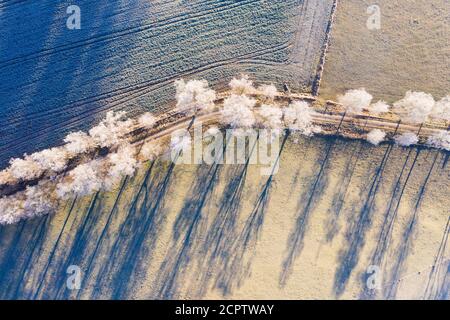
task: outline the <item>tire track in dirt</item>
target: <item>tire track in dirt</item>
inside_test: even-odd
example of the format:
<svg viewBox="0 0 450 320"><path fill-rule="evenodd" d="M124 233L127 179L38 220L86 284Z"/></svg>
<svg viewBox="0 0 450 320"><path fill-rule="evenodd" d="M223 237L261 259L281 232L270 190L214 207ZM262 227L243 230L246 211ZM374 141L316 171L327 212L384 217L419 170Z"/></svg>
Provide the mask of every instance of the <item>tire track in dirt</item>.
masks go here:
<svg viewBox="0 0 450 320"><path fill-rule="evenodd" d="M252 0L248 1L242 1L228 5L220 4L216 7L205 11L190 15L187 12L176 17L165 19L156 23L127 28L111 33L102 34L95 37L69 44L55 46L51 48L41 50L37 52L7 60L0 61L0 70L5 67L24 62L29 60L48 56L54 54L56 54L86 46L111 41L115 41L122 37L146 31L152 29L163 28L174 24L186 22L203 18L211 14L219 14L249 4L259 2L259 0Z"/></svg>

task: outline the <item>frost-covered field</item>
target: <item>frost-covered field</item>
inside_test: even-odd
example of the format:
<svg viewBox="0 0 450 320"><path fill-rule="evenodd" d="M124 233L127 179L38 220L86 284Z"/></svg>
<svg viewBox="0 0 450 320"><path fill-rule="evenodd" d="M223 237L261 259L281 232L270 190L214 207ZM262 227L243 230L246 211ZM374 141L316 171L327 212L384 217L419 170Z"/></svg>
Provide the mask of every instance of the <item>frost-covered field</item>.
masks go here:
<svg viewBox="0 0 450 320"><path fill-rule="evenodd" d="M218 90L239 72L246 72L260 82L287 83L294 89L310 90L314 80L332 4L332 0L286 1L245 0L241 1L135 1L81 0L76 3L81 9L81 30L66 29L67 9L72 1L41 1L7 2L0 4L0 106L0 166L5 167L9 158L59 144L63 136L72 130L90 127L102 118L107 110L127 110L134 114L144 110L161 111L169 108L173 92L173 81L180 77L208 79Z"/></svg>
<svg viewBox="0 0 450 320"><path fill-rule="evenodd" d="M262 176L257 165L174 165L160 159L143 165L133 177L124 177L115 189L65 200L55 213L0 227L0 299L210 298L261 299L406 298L449 299L450 284L449 153L422 147L403 148L387 142L375 147L366 142L332 137L290 137L282 146L279 171L273 176ZM146 111L163 112L173 107L173 81L181 77L207 79L219 92L235 74L245 72L258 83L288 84L293 91L310 92L315 83L333 2L329 0L279 1L141 1L77 1L81 9L82 30L67 30L65 9L71 2L37 1L11 1L0 4L0 135L0 165L5 167L9 158L58 144L68 131L91 128L110 110L127 110L132 115ZM397 24L411 20L412 29L396 27L390 19L381 34L367 38L365 27L367 1L341 0L339 5L321 90L326 98L364 85L375 97L395 101L409 89L427 91L439 98L446 94L445 55L439 48L449 48L436 40L447 39L441 29L443 1L435 0L430 10L415 11L409 8ZM69 266L81 268L81 290L71 290L67 285ZM382 287L372 291L369 271L375 272ZM432 11L436 19L427 21ZM414 49L422 54L412 56Z"/></svg>

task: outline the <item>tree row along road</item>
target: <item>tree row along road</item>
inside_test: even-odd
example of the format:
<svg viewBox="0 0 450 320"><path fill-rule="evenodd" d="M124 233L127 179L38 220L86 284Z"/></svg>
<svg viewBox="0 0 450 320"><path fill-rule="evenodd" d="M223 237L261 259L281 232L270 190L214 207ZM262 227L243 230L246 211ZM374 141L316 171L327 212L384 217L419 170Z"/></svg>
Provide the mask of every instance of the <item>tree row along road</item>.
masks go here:
<svg viewBox="0 0 450 320"><path fill-rule="evenodd" d="M368 131L378 129L385 131L388 139L392 139L394 135L406 132L413 132L419 136L419 144L424 144L428 137L440 131L448 129L448 123L428 123L420 125L408 123L403 123L392 114L388 114L384 117L378 117L367 114L347 114L342 106L332 101L323 102L310 95L287 93L280 93L274 98L274 102L280 105L285 105L294 100L302 100L311 102L316 112L312 117L314 124L322 128L320 135L338 135L346 138L359 139L364 139ZM154 141L160 143L169 143L170 135L179 129L189 129L194 119L198 123L202 123L204 129L211 126L215 125L223 128L220 110L198 112L195 116L188 110L174 110L158 116L156 124L153 128L147 129L137 126L130 128L129 134L123 138L136 146L149 141ZM21 181L11 185L0 185L0 197L10 195L23 189L28 185L36 185L41 179L48 178L48 174L44 173L41 177L27 181ZM79 164L100 156L106 152L97 150L88 154L81 155L69 160L67 168L57 174L65 174ZM219 93L215 104L219 106L229 94L228 92ZM258 98L259 102L264 102L257 97L261 96L257 93L250 96ZM111 148L108 152L115 149Z"/></svg>
<svg viewBox="0 0 450 320"><path fill-rule="evenodd" d="M419 144L423 144L428 137L442 130L448 130L449 123L439 122L432 122L421 124L413 124L400 121L399 117L389 113L385 116L375 116L367 113L357 114L346 113L343 107L332 101L321 102L314 97L309 95L297 94L278 94L275 98L276 103L287 105L290 101L297 100L304 100L312 103L316 113L312 116L314 124L322 127L322 135L333 135L338 134L347 138L364 139L367 132L374 129L379 129L386 132L388 139L392 138L394 134L400 134L406 132L411 132L417 134L420 139ZM142 140L149 140L158 139L171 134L177 130L188 128L193 119L193 114L186 115L184 111L174 111L161 119L158 126L144 135L133 135L133 132L138 132L140 128L132 131L132 143L142 142ZM201 122L205 125L216 125L221 126L221 115L220 111L198 113L195 117L196 122ZM230 93L221 93L216 101L219 103Z"/></svg>

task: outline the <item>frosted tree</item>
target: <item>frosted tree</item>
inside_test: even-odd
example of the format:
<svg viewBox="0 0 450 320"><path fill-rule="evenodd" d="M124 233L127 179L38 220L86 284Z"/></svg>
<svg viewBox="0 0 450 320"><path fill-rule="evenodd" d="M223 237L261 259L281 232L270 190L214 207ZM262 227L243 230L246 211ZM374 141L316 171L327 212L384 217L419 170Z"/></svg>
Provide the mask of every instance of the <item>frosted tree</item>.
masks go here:
<svg viewBox="0 0 450 320"><path fill-rule="evenodd" d="M260 94L264 97L269 98L267 99L273 100L274 98L278 93L277 88L272 84L268 85L262 85L258 87L258 90Z"/></svg>
<svg viewBox="0 0 450 320"><path fill-rule="evenodd" d="M229 85L232 90L232 93L239 95L251 94L255 94L255 89L253 85L253 82L249 79L248 75L241 75L241 78L234 78L230 81Z"/></svg>
<svg viewBox="0 0 450 320"><path fill-rule="evenodd" d="M343 95L338 95L338 102L343 105L346 110L350 113L360 113L364 109L368 109L373 97L363 88L355 89L349 90Z"/></svg>
<svg viewBox="0 0 450 320"><path fill-rule="evenodd" d="M145 128L152 128L156 123L156 119L151 113L147 112L143 114L138 118L138 124L141 126Z"/></svg>
<svg viewBox="0 0 450 320"><path fill-rule="evenodd" d="M133 123L131 119L126 120L122 120L126 114L125 112L119 112L109 111L107 114L105 119L101 121L98 125L89 130L89 135L92 137L95 144L101 147L110 147L118 144L123 136L128 133L132 127Z"/></svg>
<svg viewBox="0 0 450 320"><path fill-rule="evenodd" d="M288 106L284 110L284 122L287 128L293 131L298 132L303 135L311 136L315 133L320 132L320 127L313 125L312 123L315 112L308 104L307 102L301 101L295 101Z"/></svg>
<svg viewBox="0 0 450 320"><path fill-rule="evenodd" d="M436 133L430 136L427 141L427 144L433 147L450 151L450 132L442 130L441 130Z"/></svg>
<svg viewBox="0 0 450 320"><path fill-rule="evenodd" d="M282 109L277 106L275 106L263 104L257 111L257 116L258 122L262 127L272 129L280 129L282 125L282 121L283 113Z"/></svg>
<svg viewBox="0 0 450 320"><path fill-rule="evenodd" d="M195 112L199 110L210 108L214 107L214 102L216 98L216 92L208 87L208 82L205 80L191 80L186 82L182 79L175 81L176 92L177 108L184 110L192 110Z"/></svg>
<svg viewBox="0 0 450 320"><path fill-rule="evenodd" d="M379 101L373 104L372 104L368 107L368 111L373 114L375 115L379 115L381 113L385 113L389 112L390 108L390 107L385 101L379 100Z"/></svg>
<svg viewBox="0 0 450 320"><path fill-rule="evenodd" d="M66 150L73 155L84 153L94 148L95 144L93 140L89 135L84 132L80 131L76 132L69 133L65 138L64 141L66 143L65 146Z"/></svg>
<svg viewBox="0 0 450 320"><path fill-rule="evenodd" d="M227 97L224 101L223 109L221 111L222 119L225 124L229 124L231 127L238 128L248 128L252 127L255 122L255 118L253 113L253 109L256 104L256 100L247 96L243 95L238 95L232 94L231 96Z"/></svg>
<svg viewBox="0 0 450 320"><path fill-rule="evenodd" d="M435 104L430 114L430 117L441 120L450 121L450 95L447 95L437 102Z"/></svg>
<svg viewBox="0 0 450 320"><path fill-rule="evenodd" d="M385 138L386 134L384 131L377 129L372 129L367 135L367 141L374 145L377 145L382 142Z"/></svg>
<svg viewBox="0 0 450 320"><path fill-rule="evenodd" d="M406 132L400 135L396 135L394 138L395 143L401 146L405 146L405 147L416 144L419 140L417 135L414 133L410 132Z"/></svg>
<svg viewBox="0 0 450 320"><path fill-rule="evenodd" d="M419 124L425 122L430 114L434 106L435 102L433 97L429 94L422 92L418 92L408 91L404 98L394 103L393 108L394 112L400 116L402 120L416 124Z"/></svg>

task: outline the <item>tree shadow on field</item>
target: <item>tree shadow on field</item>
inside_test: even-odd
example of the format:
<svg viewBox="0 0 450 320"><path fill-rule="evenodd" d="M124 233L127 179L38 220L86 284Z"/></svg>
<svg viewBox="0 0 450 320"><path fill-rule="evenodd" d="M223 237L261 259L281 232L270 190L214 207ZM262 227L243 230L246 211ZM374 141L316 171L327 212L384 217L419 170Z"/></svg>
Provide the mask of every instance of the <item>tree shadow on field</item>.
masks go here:
<svg viewBox="0 0 450 320"><path fill-rule="evenodd" d="M352 208L352 216L357 216L356 221L350 222L346 234L346 242L348 245L344 248L340 254L338 267L335 274L334 285L334 291L337 296L340 296L344 291L351 274L358 261L360 252L365 242L365 236L367 231L371 225L372 221L372 216L376 196L380 187L384 170L389 158L391 152L393 148L393 144L388 144L380 163L372 177L368 179L369 183L369 189L367 195L361 195L360 199L365 199L362 205L361 209Z"/></svg>
<svg viewBox="0 0 450 320"><path fill-rule="evenodd" d="M347 142L343 145L346 147L350 144L356 144L352 149L350 157L346 161L345 168L343 172L343 176L339 179L337 187L332 199L332 203L327 212L327 216L328 218L325 226L326 232L326 237L325 241L328 243L332 242L334 238L338 233L340 229L339 219L343 210L346 196L351 188L352 179L363 151L365 147L365 143L362 141Z"/></svg>
<svg viewBox="0 0 450 320"><path fill-rule="evenodd" d="M98 273L92 275L94 284L93 298L102 298L108 296L113 299L124 299L129 298L136 286L145 273L145 268L151 260L154 247L165 219L163 210L171 183L174 175L175 163L170 163L166 171L162 170L161 164L152 162L147 170L141 183L135 195L131 200L125 219L121 224L116 237L108 251L109 256L100 267Z"/></svg>
<svg viewBox="0 0 450 320"><path fill-rule="evenodd" d="M387 290L385 294L385 298L390 299L394 299L396 296L401 277L400 277L404 268L405 261L412 247L413 233L414 235L419 218L419 210L433 170L436 166L437 160L439 156L439 152L436 152L436 154L424 181L421 186L414 206L414 210L408 221L404 230L402 236L399 246L396 250L397 257L391 270L389 280L386 284Z"/></svg>
<svg viewBox="0 0 450 320"><path fill-rule="evenodd" d="M323 196L323 194L328 183L328 171L331 165L330 160L331 159L333 150L336 146L336 142L338 138L336 135L329 138L325 138L326 143L325 150L321 158L323 159L315 165L313 172L318 172L309 180L309 187L305 190L303 192L298 202L298 212L296 220L294 224L294 228L290 233L286 247L287 254L282 264L282 271L280 275L279 283L282 288L286 283L292 271L292 266L297 257L300 255L304 244L304 238L308 229L310 217L314 210L316 205ZM336 129L339 130L340 126Z"/></svg>
<svg viewBox="0 0 450 320"><path fill-rule="evenodd" d="M20 222L18 224L0 227L0 245L6 249L0 257L0 299L21 299L28 293L26 289L28 274L31 268L36 264L39 259L41 250L45 242L51 217L47 214L46 216Z"/></svg>
<svg viewBox="0 0 450 320"><path fill-rule="evenodd" d="M448 256L446 256L448 241L450 233L450 216L448 218L440 244L432 266L428 276L427 283L423 297L425 299L431 300L436 299L447 299L450 294L448 289L450 288L450 260Z"/></svg>
<svg viewBox="0 0 450 320"><path fill-rule="evenodd" d="M202 213L205 205L210 198L218 181L218 177L222 167L221 163L211 165L200 165L197 171L195 181L188 197L185 201L183 207L176 218L173 229L173 234L172 243L169 248L156 276L155 289L154 294L156 299L171 299L176 298L180 290L188 264L195 256L198 251L199 239L197 238L201 232L205 222L206 218Z"/></svg>
<svg viewBox="0 0 450 320"><path fill-rule="evenodd" d="M229 295L235 287L239 287L249 274L250 268L255 252L255 247L263 225L269 202L275 167L279 164L280 158L285 146L286 142L289 137L289 132L284 137L276 160L269 177L263 185L251 212L245 221L242 230L237 233L231 233L235 237L227 244L227 248L219 253L220 260L218 262L221 266L214 278L214 287L220 290L224 296Z"/></svg>
<svg viewBox="0 0 450 320"><path fill-rule="evenodd" d="M421 153L421 148L409 148L408 152L393 189L388 202L388 205L385 211L381 228L371 260L370 265L382 266L389 247L393 228L407 184L416 165L418 157ZM370 274L362 273L362 280L365 284ZM411 164L408 170L408 163L414 151L415 155ZM367 297L368 299L374 291L372 289Z"/></svg>

